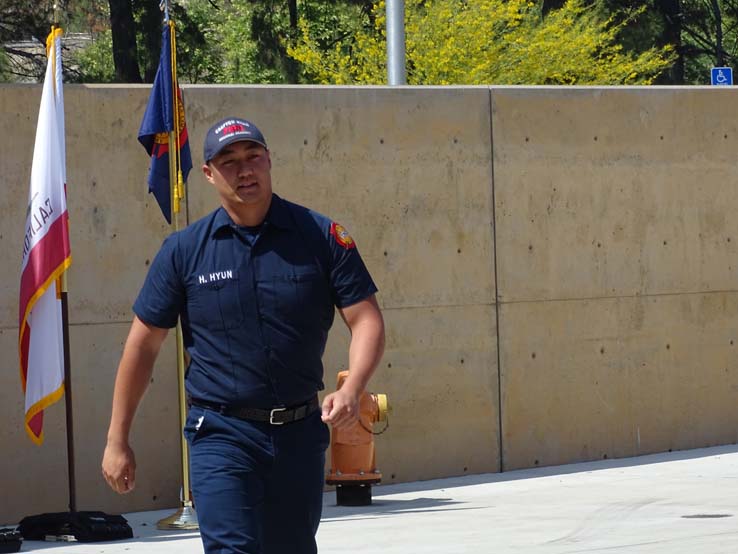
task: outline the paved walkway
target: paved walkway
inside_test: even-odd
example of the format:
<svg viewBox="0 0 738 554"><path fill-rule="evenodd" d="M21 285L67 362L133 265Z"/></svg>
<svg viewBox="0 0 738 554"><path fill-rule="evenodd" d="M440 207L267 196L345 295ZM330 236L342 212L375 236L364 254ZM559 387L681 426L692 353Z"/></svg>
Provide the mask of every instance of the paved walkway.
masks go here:
<svg viewBox="0 0 738 554"><path fill-rule="evenodd" d="M370 553L374 554L461 553L569 554L582 553L738 554L738 445L641 457L386 486L374 487L374 505L361 508L336 507L334 493L325 494L323 520L318 535L320 554ZM202 550L198 533L181 531L164 532L156 530L156 522L173 511L126 514L135 536L134 540L96 544L25 542L21 552L48 550L54 554L200 554Z"/></svg>

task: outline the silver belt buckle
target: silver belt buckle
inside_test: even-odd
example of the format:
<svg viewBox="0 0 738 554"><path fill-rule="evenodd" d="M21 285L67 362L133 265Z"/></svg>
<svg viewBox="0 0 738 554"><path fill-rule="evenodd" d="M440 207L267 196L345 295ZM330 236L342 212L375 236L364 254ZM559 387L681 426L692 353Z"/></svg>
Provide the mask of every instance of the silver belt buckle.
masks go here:
<svg viewBox="0 0 738 554"><path fill-rule="evenodd" d="M286 422L283 421L279 422L278 421L274 421L274 414L277 412L283 412L287 410L287 408L283 407L279 408L274 408L270 411L270 415L269 422L272 425L282 425Z"/></svg>

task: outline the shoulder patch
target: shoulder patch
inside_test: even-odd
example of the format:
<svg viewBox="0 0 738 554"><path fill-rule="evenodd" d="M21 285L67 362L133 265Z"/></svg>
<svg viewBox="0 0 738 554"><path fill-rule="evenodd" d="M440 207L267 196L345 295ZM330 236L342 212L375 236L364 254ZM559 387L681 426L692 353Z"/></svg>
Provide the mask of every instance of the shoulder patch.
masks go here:
<svg viewBox="0 0 738 554"><path fill-rule="evenodd" d="M331 222L330 233L334 238L337 243L345 249L355 248L356 244L345 228L341 225L335 222Z"/></svg>

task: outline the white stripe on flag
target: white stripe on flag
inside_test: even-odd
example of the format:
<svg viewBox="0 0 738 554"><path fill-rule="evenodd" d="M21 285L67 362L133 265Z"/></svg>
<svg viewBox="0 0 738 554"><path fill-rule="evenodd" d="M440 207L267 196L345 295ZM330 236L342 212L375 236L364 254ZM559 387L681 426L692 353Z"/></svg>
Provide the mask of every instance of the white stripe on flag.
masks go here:
<svg viewBox="0 0 738 554"><path fill-rule="evenodd" d="M47 397L52 395L59 390L63 383L64 377L63 361L64 357L63 344L61 303L57 296L56 281L47 290L36 302L28 319L30 330L30 338L26 387L25 406L26 414Z"/></svg>

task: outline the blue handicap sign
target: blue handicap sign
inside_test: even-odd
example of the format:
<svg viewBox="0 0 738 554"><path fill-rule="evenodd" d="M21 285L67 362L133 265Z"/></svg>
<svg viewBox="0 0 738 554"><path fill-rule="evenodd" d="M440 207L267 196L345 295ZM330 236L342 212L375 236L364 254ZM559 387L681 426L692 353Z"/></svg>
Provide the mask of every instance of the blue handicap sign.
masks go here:
<svg viewBox="0 0 738 554"><path fill-rule="evenodd" d="M733 85L733 79L732 68L728 67L712 67L711 70L711 84L720 86L721 85Z"/></svg>

